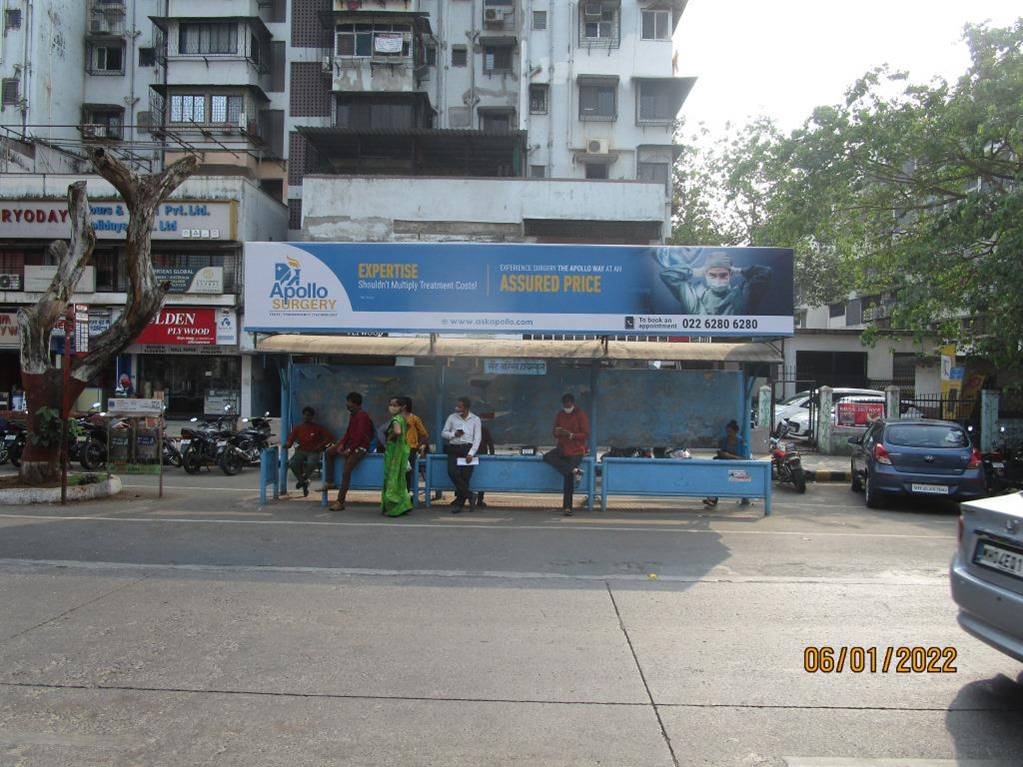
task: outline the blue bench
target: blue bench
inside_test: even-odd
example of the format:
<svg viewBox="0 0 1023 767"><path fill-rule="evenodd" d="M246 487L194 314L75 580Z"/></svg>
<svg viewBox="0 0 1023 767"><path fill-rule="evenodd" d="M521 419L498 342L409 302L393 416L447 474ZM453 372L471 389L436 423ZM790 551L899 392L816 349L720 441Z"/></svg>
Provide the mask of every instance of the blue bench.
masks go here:
<svg viewBox="0 0 1023 767"><path fill-rule="evenodd" d="M480 456L479 464L474 469L470 484L472 491L527 493L562 493L564 478L538 456L501 455L493 456ZM426 505L430 506L430 496L434 490L454 490L448 474L447 456L443 454L431 454L427 456L426 485ZM578 486L578 492L588 497L588 508L592 510L595 496L595 464L593 458L585 457L580 464L583 475Z"/></svg>
<svg viewBox="0 0 1023 767"><path fill-rule="evenodd" d="M765 504L765 516L770 515L772 488L771 465L769 461L736 461L693 459L676 460L639 458L606 458L602 462L601 510L606 511L608 495L673 496L763 499Z"/></svg>
<svg viewBox="0 0 1023 767"><path fill-rule="evenodd" d="M363 490L380 492L383 486L384 468L384 453L367 453L352 472L349 490ZM334 456L331 463L331 470L329 480L327 465L329 460L325 454L321 460L321 475L325 484L330 481L336 488L340 486L344 462L343 456ZM412 490L414 497L418 498L419 488L419 478L417 470L412 477ZM329 490L323 489L321 495L321 506L327 506Z"/></svg>

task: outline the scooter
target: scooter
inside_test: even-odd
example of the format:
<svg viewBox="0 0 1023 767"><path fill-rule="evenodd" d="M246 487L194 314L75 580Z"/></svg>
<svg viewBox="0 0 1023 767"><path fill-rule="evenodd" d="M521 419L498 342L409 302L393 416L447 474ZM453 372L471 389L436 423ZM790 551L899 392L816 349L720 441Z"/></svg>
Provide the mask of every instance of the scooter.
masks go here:
<svg viewBox="0 0 1023 767"><path fill-rule="evenodd" d="M793 484L797 492L802 494L806 492L806 483L805 472L801 464L801 455L792 443L782 443L779 437L769 437L772 468L772 478L777 481Z"/></svg>

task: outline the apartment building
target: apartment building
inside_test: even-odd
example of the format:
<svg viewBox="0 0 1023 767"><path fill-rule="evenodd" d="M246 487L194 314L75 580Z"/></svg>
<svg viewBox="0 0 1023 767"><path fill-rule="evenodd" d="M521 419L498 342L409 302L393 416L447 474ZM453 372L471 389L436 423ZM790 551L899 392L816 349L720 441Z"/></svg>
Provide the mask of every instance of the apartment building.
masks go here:
<svg viewBox="0 0 1023 767"><path fill-rule="evenodd" d="M616 242L657 242L667 234L670 221L669 183L675 152L672 127L695 78L675 76L672 37L685 6L685 1L618 0L560 3L543 0L395 0L295 0L291 6L288 54L289 228L294 239L420 239L433 237ZM450 188L456 199L471 204L499 197L502 204L465 216L428 178L460 178ZM504 186L468 180L510 178L557 183ZM409 208L410 198L418 201L415 218L391 208ZM538 199L545 200L545 211L526 210ZM622 182L593 188L587 181ZM312 176L315 195L306 194Z"/></svg>

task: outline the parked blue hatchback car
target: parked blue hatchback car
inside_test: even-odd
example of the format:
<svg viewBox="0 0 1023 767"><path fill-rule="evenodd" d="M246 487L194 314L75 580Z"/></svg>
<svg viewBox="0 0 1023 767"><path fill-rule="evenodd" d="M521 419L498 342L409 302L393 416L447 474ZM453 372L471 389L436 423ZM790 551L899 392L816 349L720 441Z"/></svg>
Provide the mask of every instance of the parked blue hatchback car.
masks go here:
<svg viewBox="0 0 1023 767"><path fill-rule="evenodd" d="M967 432L957 423L930 419L882 420L871 425L863 436L849 439L854 448L851 465L853 491L864 491L866 506L878 509L891 496L927 496L963 500L986 496L986 484L980 451L973 445Z"/></svg>

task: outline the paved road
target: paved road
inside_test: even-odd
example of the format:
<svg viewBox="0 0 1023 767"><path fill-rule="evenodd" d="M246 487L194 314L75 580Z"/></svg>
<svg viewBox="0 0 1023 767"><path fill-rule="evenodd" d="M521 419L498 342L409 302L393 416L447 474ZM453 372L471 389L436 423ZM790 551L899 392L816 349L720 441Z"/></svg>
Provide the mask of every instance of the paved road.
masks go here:
<svg viewBox="0 0 1023 767"><path fill-rule="evenodd" d="M74 507L3 507L0 521L0 764L51 765L223 764L228 765L798 765L923 764L1018 764L1023 748L1023 667L960 632L944 575L955 537L955 512L919 506L871 513L844 487L815 487L805 496L779 493L774 517L728 505L709 515L698 508L580 514L570 519L502 506L474 515L419 510L400 520L382 519L369 504L334 515L308 499L259 508L250 475L232 479L170 476L165 500L157 501L147 480L132 482L120 499ZM808 674L802 669L806 645L954 646L956 674Z"/></svg>

